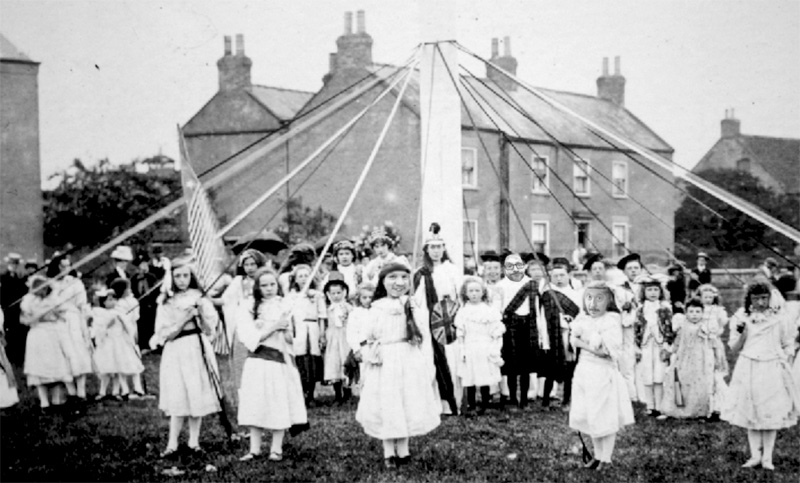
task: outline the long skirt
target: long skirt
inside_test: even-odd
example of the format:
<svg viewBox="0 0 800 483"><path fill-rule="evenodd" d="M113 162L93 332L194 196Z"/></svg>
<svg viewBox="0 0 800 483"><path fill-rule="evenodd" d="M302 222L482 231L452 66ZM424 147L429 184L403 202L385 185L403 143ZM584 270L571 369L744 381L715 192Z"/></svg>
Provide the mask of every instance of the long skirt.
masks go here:
<svg viewBox="0 0 800 483"><path fill-rule="evenodd" d="M381 364L365 363L364 382L356 415L356 419L362 426L367 435L380 439L406 438L428 433L440 424L441 405L434 391L434 377L420 347L403 342L381 345Z"/></svg>
<svg viewBox="0 0 800 483"><path fill-rule="evenodd" d="M800 414L800 392L793 379L789 365L786 361L775 359L768 361L759 361L741 355L736 363L721 418L736 426L757 430L776 430L796 425Z"/></svg>
<svg viewBox="0 0 800 483"><path fill-rule="evenodd" d="M162 352L159 383L160 389L159 408L169 416L179 416L200 417L221 411L216 391L212 384L210 370L216 378L219 374L211 345L204 335L193 334L174 339L165 345ZM201 350L201 339L203 346Z"/></svg>
<svg viewBox="0 0 800 483"><path fill-rule="evenodd" d="M271 430L283 430L308 423L299 371L291 362L284 363L248 357L244 363L241 386L239 390L239 403L237 421L240 426L251 426Z"/></svg>
<svg viewBox="0 0 800 483"><path fill-rule="evenodd" d="M624 379L612 360L598 357L586 351L582 351L573 377L572 396L569 417L569 427L593 437L603 437L616 433L625 426L634 423L634 417L633 410Z"/></svg>
<svg viewBox="0 0 800 483"><path fill-rule="evenodd" d="M70 361L75 358L74 354L73 345L70 340L66 325L62 322L47 322L36 324L30 328L27 337L23 370L26 376L28 385L30 386L62 382L70 382L74 379Z"/></svg>
<svg viewBox="0 0 800 483"><path fill-rule="evenodd" d="M4 362L0 367L0 408L6 408L15 405L19 400L14 371L5 353L5 348L0 340L0 359ZM9 372L5 372L7 368Z"/></svg>

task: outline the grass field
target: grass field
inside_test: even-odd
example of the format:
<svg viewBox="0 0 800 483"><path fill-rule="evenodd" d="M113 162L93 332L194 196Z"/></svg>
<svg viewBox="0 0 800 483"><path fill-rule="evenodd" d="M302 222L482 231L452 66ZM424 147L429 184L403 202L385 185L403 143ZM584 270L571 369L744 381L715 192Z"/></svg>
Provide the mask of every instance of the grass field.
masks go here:
<svg viewBox="0 0 800 483"><path fill-rule="evenodd" d="M40 415L34 392L25 388L21 404L0 418L0 479L4 481L313 481L686 481L797 482L800 469L800 427L779 431L774 458L776 472L739 468L748 457L745 431L723 423L704 423L696 421L659 421L645 417L637 407L637 423L619 434L612 468L602 475L582 468L577 436L568 429L566 412L543 410L537 402L525 410L492 410L479 418L445 417L440 427L427 436L411 439L412 464L395 471L383 469L381 443L365 435L354 419L355 403L342 406L326 405L331 396L322 396L322 405L309 410L311 430L285 441L284 461L275 463L263 458L243 464L237 459L248 451L246 439L229 446L216 416L205 418L200 441L207 454L201 459L183 458L177 465L185 474L170 477L161 473L174 465L159 461L158 454L165 448L169 421L158 412L156 400L92 404L83 415ZM158 355L145 356L147 386L157 393Z"/></svg>

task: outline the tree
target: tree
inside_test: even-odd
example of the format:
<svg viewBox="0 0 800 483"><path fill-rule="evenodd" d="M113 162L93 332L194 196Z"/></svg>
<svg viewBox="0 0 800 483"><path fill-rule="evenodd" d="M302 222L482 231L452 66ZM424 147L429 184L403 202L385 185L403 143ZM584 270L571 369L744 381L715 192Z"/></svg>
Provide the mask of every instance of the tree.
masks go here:
<svg viewBox="0 0 800 483"><path fill-rule="evenodd" d="M274 231L290 246L301 242L313 242L323 236L330 234L337 220L336 216L326 211L320 206L314 208L303 206L302 197L289 198L286 209L287 213L282 219L282 223Z"/></svg>
<svg viewBox="0 0 800 483"><path fill-rule="evenodd" d="M48 248L57 249L70 245L77 247L77 253L85 253L110 239L182 195L180 175L174 168L174 162L169 158L159 155L142 161L136 160L124 165L113 165L106 159L101 160L90 168L77 158L70 168L51 177L59 182L53 190L44 191L44 210L45 214L44 241ZM147 245L155 238L180 239L180 219L176 216L160 220L125 242L130 245Z"/></svg>
<svg viewBox="0 0 800 483"><path fill-rule="evenodd" d="M728 254L732 256L747 254L749 259L758 260L773 254L768 246L779 252L789 254L793 248L793 243L787 238L724 202L706 193L700 188L690 185L686 190L691 196L686 196L675 215L675 229L676 241L681 242L688 239L695 246L718 254L724 257ZM772 216L792 226L800 226L800 213L797 199L789 195L783 195L761 184L758 178L746 171L722 169L712 169L696 173L702 178L749 202L753 203ZM678 253L679 256L690 257L694 255L694 251L683 245L676 246L691 253ZM722 216L718 216L699 204L696 199L709 207Z"/></svg>

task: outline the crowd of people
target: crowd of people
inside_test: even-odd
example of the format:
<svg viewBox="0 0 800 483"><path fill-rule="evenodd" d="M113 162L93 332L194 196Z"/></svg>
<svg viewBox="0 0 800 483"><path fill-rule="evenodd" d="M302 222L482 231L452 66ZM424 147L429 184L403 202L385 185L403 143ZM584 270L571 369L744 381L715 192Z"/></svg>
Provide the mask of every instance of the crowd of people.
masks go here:
<svg viewBox="0 0 800 483"><path fill-rule="evenodd" d="M263 431L271 432L269 460L281 461L285 434L295 435L309 428L308 409L318 404L319 384L331 385L337 405L359 396L355 418L366 434L382 441L385 467L393 469L410 461L409 438L435 430L443 415L479 417L492 409L511 405L523 410L539 397L544 408L569 412L569 427L591 437L594 454L585 467L601 471L611 463L617 432L634 423L633 404L643 404L646 414L659 420L678 418L720 419L747 430L751 456L743 466L774 469L772 457L777 431L795 425L800 417L800 303L797 290L766 261L763 274L747 286L741 308L729 317L712 282L706 254L699 254L697 268L670 267L665 274L647 272L639 255L632 252L613 265L599 253L586 253L578 267L565 258L550 259L542 253L484 252L478 266L464 274L448 257L446 240L435 223L423 241L420 267L412 267L407 257L394 252L397 240L381 227L371 233L365 250L349 239L334 243L329 253L319 253L309 244L296 245L281 263L250 247L237 255L234 272L210 287L202 287L190 252L170 260L158 253L135 255L129 247L119 245L111 255L113 270L87 290L65 254L53 257L43 274L21 272L21 260L12 256L2 280L8 349L0 351L0 401L4 409L17 403L19 390L11 364L22 364L27 385L35 389L43 412L87 403L86 379L94 373L100 384L95 400L152 398L143 385L142 353L160 352L158 406L170 419L168 439L162 458L177 457L184 422L188 427L188 452L199 453L202 418L234 405L238 429L249 437L249 448L241 462L261 456ZM740 354L731 375L727 355L732 350Z"/></svg>

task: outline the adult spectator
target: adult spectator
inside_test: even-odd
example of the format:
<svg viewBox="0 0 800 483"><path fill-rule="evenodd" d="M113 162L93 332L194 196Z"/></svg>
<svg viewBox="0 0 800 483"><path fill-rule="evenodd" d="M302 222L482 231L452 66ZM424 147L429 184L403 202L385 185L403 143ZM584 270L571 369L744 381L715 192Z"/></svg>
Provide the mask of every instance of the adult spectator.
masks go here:
<svg viewBox="0 0 800 483"><path fill-rule="evenodd" d="M23 361L28 327L20 323L20 300L27 293L28 289L21 256L16 253L10 253L4 259L6 267L0 277L0 304L4 313L7 345L7 356L11 362L20 365Z"/></svg>
<svg viewBox="0 0 800 483"><path fill-rule="evenodd" d="M119 278L130 281L134 273L129 265L134 259L132 250L129 246L120 245L115 248L110 257L113 261L114 267L110 273L105 278L106 286L110 287L113 281Z"/></svg>
<svg viewBox="0 0 800 483"><path fill-rule="evenodd" d="M157 305L157 299L160 291L155 288L160 279L155 274L151 273L150 256L146 253L139 253L134 262L134 266L138 269L130 279L131 289L133 296L139 301L139 319L137 323L138 331L138 343L143 352L149 351L149 341L154 332L155 316Z"/></svg>

